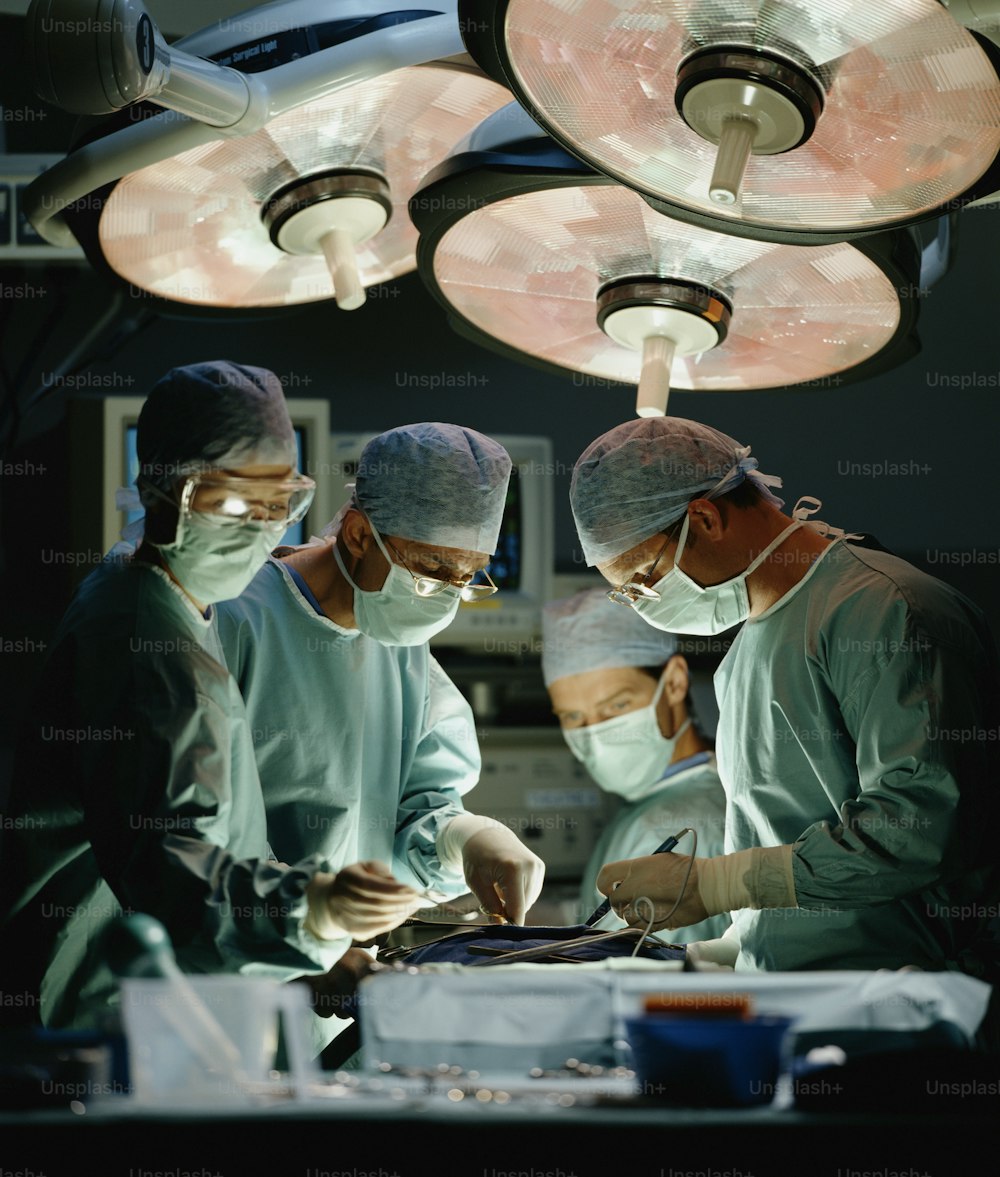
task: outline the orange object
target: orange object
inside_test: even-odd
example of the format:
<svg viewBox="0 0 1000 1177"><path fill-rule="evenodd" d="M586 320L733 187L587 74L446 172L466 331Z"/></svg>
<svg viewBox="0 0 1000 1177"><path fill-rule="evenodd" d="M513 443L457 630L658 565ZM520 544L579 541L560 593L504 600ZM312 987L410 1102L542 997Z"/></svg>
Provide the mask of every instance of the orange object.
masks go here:
<svg viewBox="0 0 1000 1177"><path fill-rule="evenodd" d="M736 1018L748 1020L754 1016L753 1001L750 994L707 992L701 992L648 994L644 996L643 1005L645 1013L704 1019L725 1018Z"/></svg>

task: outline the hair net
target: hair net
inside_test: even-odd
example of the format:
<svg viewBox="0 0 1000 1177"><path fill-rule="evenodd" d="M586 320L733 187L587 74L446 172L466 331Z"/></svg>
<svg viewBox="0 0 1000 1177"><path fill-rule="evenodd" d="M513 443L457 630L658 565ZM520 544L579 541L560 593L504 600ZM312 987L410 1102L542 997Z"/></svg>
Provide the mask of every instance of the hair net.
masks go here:
<svg viewBox="0 0 1000 1177"><path fill-rule="evenodd" d="M366 513L380 533L401 536L414 541L491 554L496 550L512 464L503 446L472 429L445 423L416 423L395 428L371 439L361 453L352 502Z"/></svg>
<svg viewBox="0 0 1000 1177"><path fill-rule="evenodd" d="M580 591L573 596L548 603L542 612L542 672L546 687L564 676L613 667L650 667L664 665L677 651L677 635L654 628L632 609L615 604L608 599L606 588Z"/></svg>
<svg viewBox="0 0 1000 1177"><path fill-rule="evenodd" d="M178 479L204 470L262 464L297 465L294 433L281 383L271 371L220 360L173 368L153 386L140 412L137 433L139 478L167 492Z"/></svg>
<svg viewBox="0 0 1000 1177"><path fill-rule="evenodd" d="M781 478L757 473L757 461L746 447L710 426L677 417L654 417L631 420L610 430L591 444L575 464L569 497L588 566L606 563L681 519L689 502L698 497L717 498L749 478L774 506L784 504L766 488L781 485Z"/></svg>

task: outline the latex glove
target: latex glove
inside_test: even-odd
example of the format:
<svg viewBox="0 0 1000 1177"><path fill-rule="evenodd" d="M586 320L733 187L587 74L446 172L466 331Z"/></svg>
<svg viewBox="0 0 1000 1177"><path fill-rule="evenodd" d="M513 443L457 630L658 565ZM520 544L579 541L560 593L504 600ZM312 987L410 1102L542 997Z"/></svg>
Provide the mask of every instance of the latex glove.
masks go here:
<svg viewBox="0 0 1000 1177"><path fill-rule="evenodd" d="M604 866L598 876L597 888L610 898L614 911L630 925L646 927L649 919L648 905L635 903L643 895L654 903L653 930L685 928L708 918L709 914L700 896L697 881L697 860L670 852L611 863ZM690 863L692 868L682 900L673 914L669 914L680 893Z"/></svg>
<svg viewBox="0 0 1000 1177"><path fill-rule="evenodd" d="M771 847L758 847L695 861L681 901L673 915L671 910L681 890L690 858L672 853L652 855L606 865L598 876L597 885L603 893L610 896L613 908L632 926L644 925L649 919L645 904L635 905L640 896L646 895L655 905L654 929L687 927L713 915L740 909L797 908L793 865L794 845L780 845Z"/></svg>
<svg viewBox="0 0 1000 1177"><path fill-rule="evenodd" d="M696 966L708 964L723 968L734 969L740 950L740 943L738 938L721 937L716 939L687 943L686 948L686 957Z"/></svg>
<svg viewBox="0 0 1000 1177"><path fill-rule="evenodd" d="M398 926L425 902L419 894L393 877L389 869L382 863L369 861L348 866L334 875L318 873L308 885L309 914L305 922L306 929L321 939L335 939L345 935L360 938L374 936Z"/></svg>
<svg viewBox="0 0 1000 1177"><path fill-rule="evenodd" d="M545 867L543 861L526 847L508 827L496 823L489 828L483 829L469 837L462 849L462 860L467 885L480 901L481 909L493 922L523 924L527 912L537 899L543 884Z"/></svg>
<svg viewBox="0 0 1000 1177"><path fill-rule="evenodd" d="M358 984L363 978L384 968L370 955L362 949L351 947L344 955L326 974L303 976L300 981L308 986L311 991L312 1008L318 1016L326 1018L336 1015L345 1016L342 1012L347 1002L355 996Z"/></svg>

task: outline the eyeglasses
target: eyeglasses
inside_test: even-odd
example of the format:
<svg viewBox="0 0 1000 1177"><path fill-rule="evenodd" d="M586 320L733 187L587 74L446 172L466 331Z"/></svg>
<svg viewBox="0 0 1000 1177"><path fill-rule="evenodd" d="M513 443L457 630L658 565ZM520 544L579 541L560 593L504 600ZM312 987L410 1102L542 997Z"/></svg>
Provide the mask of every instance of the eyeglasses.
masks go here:
<svg viewBox="0 0 1000 1177"><path fill-rule="evenodd" d="M283 479L226 477L210 474L198 474L188 478L183 487L179 507L182 516L195 515L222 526L262 523L276 530L283 530L302 519L312 502L315 491L315 481L299 473Z"/></svg>
<svg viewBox="0 0 1000 1177"><path fill-rule="evenodd" d="M499 591L485 568L480 570L488 584L472 584L472 579L481 573L475 573L467 581L457 584L453 582L414 573L408 566L402 555L389 540L383 537L384 542L398 558L401 565L411 576L414 582L414 589L417 596L430 597L437 595L449 588L456 590L463 601L476 602L484 599Z"/></svg>
<svg viewBox="0 0 1000 1177"><path fill-rule="evenodd" d="M640 598L651 600L660 600L659 592L650 587L648 583L667 546L673 537L674 527L666 534L664 542L646 573L639 579L630 581L608 591L606 595L612 602L632 608Z"/></svg>

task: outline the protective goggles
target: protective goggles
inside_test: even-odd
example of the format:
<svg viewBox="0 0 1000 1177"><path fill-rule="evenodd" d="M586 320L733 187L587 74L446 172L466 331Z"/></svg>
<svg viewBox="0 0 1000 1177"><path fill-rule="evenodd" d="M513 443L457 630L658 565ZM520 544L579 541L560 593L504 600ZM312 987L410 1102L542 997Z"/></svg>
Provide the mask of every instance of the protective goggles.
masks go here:
<svg viewBox="0 0 1000 1177"><path fill-rule="evenodd" d="M315 481L298 473L281 479L249 478L221 475L217 471L190 475L184 482L178 503L151 484L147 484L160 497L176 505L182 518L189 518L196 515L202 520L224 526L236 526L252 523L264 523L278 531L285 529L303 518L312 502L315 492Z"/></svg>

